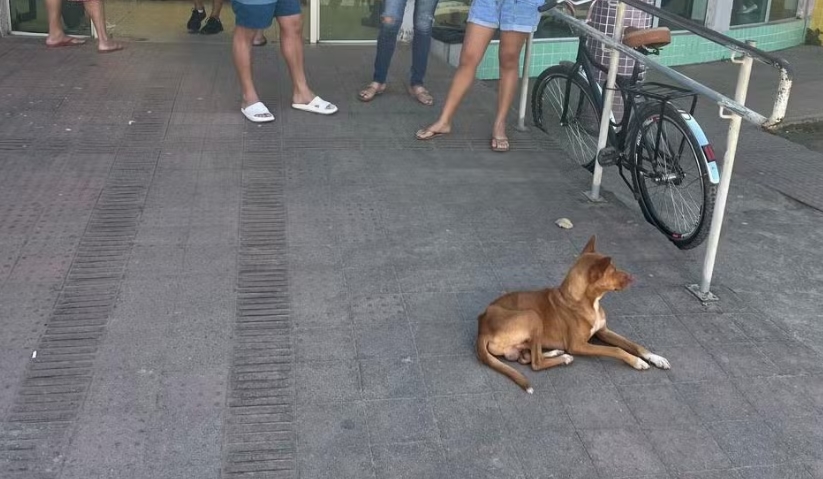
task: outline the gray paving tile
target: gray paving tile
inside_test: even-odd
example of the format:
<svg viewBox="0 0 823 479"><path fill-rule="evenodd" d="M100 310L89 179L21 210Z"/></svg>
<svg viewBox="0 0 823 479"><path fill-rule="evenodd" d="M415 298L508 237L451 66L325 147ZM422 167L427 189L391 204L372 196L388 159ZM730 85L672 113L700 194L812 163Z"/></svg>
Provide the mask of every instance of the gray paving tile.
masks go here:
<svg viewBox="0 0 823 479"><path fill-rule="evenodd" d="M756 466L778 464L787 462L791 455L779 436L774 433L764 421L750 421L716 422L707 425L714 438L730 459L735 466Z"/></svg>
<svg viewBox="0 0 823 479"><path fill-rule="evenodd" d="M695 343L690 345L667 347L664 355L670 362L673 366L667 373L673 382L714 381L721 381L725 380L729 377L706 349Z"/></svg>
<svg viewBox="0 0 823 479"><path fill-rule="evenodd" d="M493 395L489 394L473 394L467 395L433 398L431 402L436 420L443 441L476 444L497 443L503 435L503 419L498 404Z"/></svg>
<svg viewBox="0 0 823 479"><path fill-rule="evenodd" d="M611 385L594 389L583 386L581 387L570 387L558 389L557 394L576 428L613 428L636 425L637 421L617 389Z"/></svg>
<svg viewBox="0 0 823 479"><path fill-rule="evenodd" d="M758 377L763 377L774 376L780 373L780 369L764 354L752 343L736 343L710 349L710 353L729 376L737 378Z"/></svg>
<svg viewBox="0 0 823 479"><path fill-rule="evenodd" d="M339 401L349 401L361 399L359 369L356 361L327 361L325 362L304 362L295 364L295 381L296 395L298 403L321 403Z"/></svg>
<svg viewBox="0 0 823 479"><path fill-rule="evenodd" d="M328 328L299 329L295 333L295 360L300 361L315 361L350 360L355 358L355 344L352 334L351 327L347 326Z"/></svg>
<svg viewBox="0 0 823 479"><path fill-rule="evenodd" d="M414 339L407 320L402 315L384 320L373 320L358 322L354 325L357 348L357 355L359 359L377 358L398 359L414 357L416 353Z"/></svg>
<svg viewBox="0 0 823 479"><path fill-rule="evenodd" d="M491 392L491 388L488 380L489 374L498 374L494 372L489 372L475 357L459 356L438 356L434 357L421 358L420 362L427 389L430 395L435 396L454 394L466 394Z"/></svg>
<svg viewBox="0 0 823 479"><path fill-rule="evenodd" d="M748 402L752 404L763 417L781 419L785 418L811 416L818 414L812 402L804 393L802 389L793 378L774 377L776 378L747 378L734 381L736 385Z"/></svg>
<svg viewBox="0 0 823 479"><path fill-rule="evenodd" d="M718 469L724 470L732 467L730 460L714 440L708 430L702 426L693 425L681 425L648 430L646 432L661 460L670 471L677 472L702 471Z"/></svg>
<svg viewBox="0 0 823 479"><path fill-rule="evenodd" d="M787 464L786 465L768 466L762 467L744 468L739 470L740 475L745 479L810 479L813 477L803 464Z"/></svg>
<svg viewBox="0 0 823 479"><path fill-rule="evenodd" d="M438 444L429 442L417 442L413 443L379 446L373 447L376 477L391 479L410 479L414 478L429 479L443 479L451 477L449 467Z"/></svg>
<svg viewBox="0 0 823 479"><path fill-rule="evenodd" d="M799 457L804 460L815 461L823 460L823 452L819 446L823 440L823 420L818 416L800 418L780 419L769 420L769 423L773 430L777 431L788 446L795 457Z"/></svg>
<svg viewBox="0 0 823 479"><path fill-rule="evenodd" d="M593 462L602 477L627 477L648 475L655 476L661 476L667 473L665 467L640 430L632 428L620 428L618 429L588 429L580 430L580 435Z"/></svg>
<svg viewBox="0 0 823 479"><path fill-rule="evenodd" d="M477 326L471 322L465 321L458 322L434 322L416 323L411 326L418 352L421 357L429 356L450 355L472 356L474 354L477 335Z"/></svg>
<svg viewBox="0 0 823 479"><path fill-rule="evenodd" d="M392 398L425 397L426 391L420 365L417 360L411 357L388 359L384 358L372 359L361 359L359 363L364 399L385 399Z"/></svg>
<svg viewBox="0 0 823 479"><path fill-rule="evenodd" d="M661 427L668 427L685 426L696 423L698 419L686 402L682 400L678 391L674 385L667 385L655 384L651 385L636 385L620 387L620 394L642 427L650 429Z"/></svg>
<svg viewBox="0 0 823 479"><path fill-rule="evenodd" d="M368 401L364 402L364 406L371 444L378 445L424 441L436 442L439 435L430 406L426 401L418 398L394 399Z"/></svg>
<svg viewBox="0 0 823 479"><path fill-rule="evenodd" d="M742 479L737 470L733 469L725 469L723 470L703 471L682 473L677 476L678 479Z"/></svg>
<svg viewBox="0 0 823 479"><path fill-rule="evenodd" d="M690 383L677 383L676 387L683 401L689 405L694 413L704 422L709 423L717 421L755 419L758 414L754 407L747 402L745 398L730 381L713 381Z"/></svg>
<svg viewBox="0 0 823 479"><path fill-rule="evenodd" d="M362 403L358 402L334 403L311 405L305 403L297 402L300 406L297 410L295 421L297 441L300 450L320 454L336 452L340 453L351 452L355 454L359 451L368 450L368 429Z"/></svg>
<svg viewBox="0 0 823 479"><path fill-rule="evenodd" d="M778 335L775 338L762 344L758 344L757 348L765 355L780 369L783 374L791 375L807 373L808 374L819 374L823 373L823 355L799 341L790 340L780 341Z"/></svg>
<svg viewBox="0 0 823 479"><path fill-rule="evenodd" d="M450 477L467 477L480 479L484 478L493 479L520 479L525 478L522 465L508 441L501 441L495 444L445 443L443 446L449 466Z"/></svg>

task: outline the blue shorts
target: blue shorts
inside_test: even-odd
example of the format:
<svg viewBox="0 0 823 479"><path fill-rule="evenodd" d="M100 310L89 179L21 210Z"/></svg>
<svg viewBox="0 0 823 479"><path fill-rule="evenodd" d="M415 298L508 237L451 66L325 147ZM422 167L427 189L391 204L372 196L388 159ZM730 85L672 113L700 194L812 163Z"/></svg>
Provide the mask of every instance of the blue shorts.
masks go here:
<svg viewBox="0 0 823 479"><path fill-rule="evenodd" d="M272 2L262 3L257 3L259 0L249 3L232 0L231 3L233 11L235 15L235 25L249 29L266 29L272 25L274 17L284 17L301 14L301 9L300 0L276 0Z"/></svg>
<svg viewBox="0 0 823 479"><path fill-rule="evenodd" d="M467 21L482 26L507 31L526 33L531 33L535 31L541 16L537 9L543 2L539 0L472 0Z"/></svg>

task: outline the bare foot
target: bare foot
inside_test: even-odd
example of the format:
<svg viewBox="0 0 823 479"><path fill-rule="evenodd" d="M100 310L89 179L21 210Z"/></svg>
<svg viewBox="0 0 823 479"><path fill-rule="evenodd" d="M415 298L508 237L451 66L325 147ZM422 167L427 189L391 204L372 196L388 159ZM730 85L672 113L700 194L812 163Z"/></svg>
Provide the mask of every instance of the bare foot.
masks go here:
<svg viewBox="0 0 823 479"><path fill-rule="evenodd" d="M358 99L363 102L368 102L372 101L375 97L381 95L386 90L386 86L387 85L375 82L372 82L358 93Z"/></svg>
<svg viewBox="0 0 823 479"><path fill-rule="evenodd" d="M427 127L419 130L418 130L416 134L416 139L423 141L432 139L439 136L449 134L451 130L451 125L450 125L437 122Z"/></svg>
<svg viewBox="0 0 823 479"><path fill-rule="evenodd" d="M48 48L54 48L74 46L79 46L84 44L87 42L84 40L75 38L64 35L57 37L47 37L45 43Z"/></svg>
<svg viewBox="0 0 823 479"><path fill-rule="evenodd" d="M122 44L121 43L109 40L104 41L100 40L98 43L98 53L110 53L122 50L126 47Z"/></svg>

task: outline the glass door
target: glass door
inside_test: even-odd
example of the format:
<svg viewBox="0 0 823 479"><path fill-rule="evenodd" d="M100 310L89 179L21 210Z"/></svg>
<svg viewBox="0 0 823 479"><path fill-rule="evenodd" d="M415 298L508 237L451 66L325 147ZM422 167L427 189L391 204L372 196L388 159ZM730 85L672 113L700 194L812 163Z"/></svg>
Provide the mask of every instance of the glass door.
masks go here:
<svg viewBox="0 0 823 479"><path fill-rule="evenodd" d="M319 41L376 41L380 19L383 8L383 0L314 0L319 2Z"/></svg>
<svg viewBox="0 0 823 479"><path fill-rule="evenodd" d="M9 0L12 31L28 33L48 33L48 16L44 0ZM62 18L66 32L73 35L91 35L90 21L85 17L84 7L81 2L64 2L62 8Z"/></svg>

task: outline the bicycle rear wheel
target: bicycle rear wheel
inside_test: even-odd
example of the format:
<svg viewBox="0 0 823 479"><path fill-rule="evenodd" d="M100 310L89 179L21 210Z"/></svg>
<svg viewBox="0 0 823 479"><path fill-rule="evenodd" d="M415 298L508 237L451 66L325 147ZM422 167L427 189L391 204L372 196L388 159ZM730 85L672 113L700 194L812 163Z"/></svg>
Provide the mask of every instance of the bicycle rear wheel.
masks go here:
<svg viewBox="0 0 823 479"><path fill-rule="evenodd" d="M565 65L556 65L544 71L535 82L532 94L532 111L534 124L551 136L568 154L574 163L585 167L591 165L596 156L599 131L600 110L592 98L587 80ZM562 117L566 107L566 117Z"/></svg>
<svg viewBox="0 0 823 479"><path fill-rule="evenodd" d="M644 106L638 114L637 130L633 136L630 158L634 162L632 175L635 189L639 194L639 203L647 220L661 231L680 249L691 249L701 244L708 234L714 207L716 187L710 180L706 153L680 112L669 103L662 110L659 102Z"/></svg>

